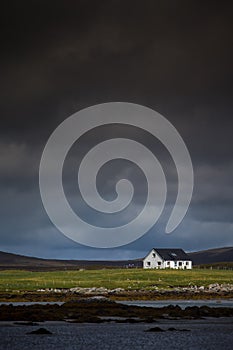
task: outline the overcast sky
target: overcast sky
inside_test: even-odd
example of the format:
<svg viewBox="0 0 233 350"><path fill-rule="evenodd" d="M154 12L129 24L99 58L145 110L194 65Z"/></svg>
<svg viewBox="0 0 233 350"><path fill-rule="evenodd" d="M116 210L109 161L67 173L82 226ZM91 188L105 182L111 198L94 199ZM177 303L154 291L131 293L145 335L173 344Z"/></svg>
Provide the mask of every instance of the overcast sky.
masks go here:
<svg viewBox="0 0 233 350"><path fill-rule="evenodd" d="M1 6L1 75L0 84L1 92L0 107L1 111L0 144L0 250L47 258L104 259L138 258L144 256L151 247L180 247L188 251L233 245L233 223L232 219L233 197L233 140L232 136L233 116L233 40L232 3L227 1L141 1L110 1L67 1L10 1ZM135 186L135 196L132 204L122 218L118 216L100 216L88 209L82 201L77 185L76 171L79 162L89 148L102 140L114 137L129 137L142 143L153 151L161 162L167 177L169 191L165 210L155 226L139 240L125 246L113 249L98 249L85 247L68 239L53 226L44 209L40 198L38 174L40 160L43 149L53 130L70 115L82 109L96 104L114 101L132 102L152 108L167 118L177 128L188 148L193 162L195 182L193 197L188 213L178 228L170 236L164 233L167 220L175 201L177 188L177 177L172 160L163 146L149 135L132 128L111 126L99 128L99 133L89 133L69 152L64 169L64 187L70 204L86 218L103 226L114 224L114 220L123 223L134 216L145 201L146 186L143 174L131 162L116 161L103 167L97 182L100 193L109 199L114 191L114 181L127 176Z"/></svg>

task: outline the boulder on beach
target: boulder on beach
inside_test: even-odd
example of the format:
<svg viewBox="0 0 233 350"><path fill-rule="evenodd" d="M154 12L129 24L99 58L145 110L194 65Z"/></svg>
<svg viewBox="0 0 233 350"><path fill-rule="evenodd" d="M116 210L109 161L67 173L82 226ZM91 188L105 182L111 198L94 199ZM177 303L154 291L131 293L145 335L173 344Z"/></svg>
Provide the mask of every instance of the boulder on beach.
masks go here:
<svg viewBox="0 0 233 350"><path fill-rule="evenodd" d="M159 327L154 327L152 328L151 328L147 330L144 331L146 332L162 332L166 331Z"/></svg>
<svg viewBox="0 0 233 350"><path fill-rule="evenodd" d="M173 327L168 328L168 331L177 331L186 332L191 330L185 329L177 329Z"/></svg>
<svg viewBox="0 0 233 350"><path fill-rule="evenodd" d="M26 333L29 334L35 334L40 335L45 334L50 335L53 333L48 330L44 328L39 328L39 329Z"/></svg>

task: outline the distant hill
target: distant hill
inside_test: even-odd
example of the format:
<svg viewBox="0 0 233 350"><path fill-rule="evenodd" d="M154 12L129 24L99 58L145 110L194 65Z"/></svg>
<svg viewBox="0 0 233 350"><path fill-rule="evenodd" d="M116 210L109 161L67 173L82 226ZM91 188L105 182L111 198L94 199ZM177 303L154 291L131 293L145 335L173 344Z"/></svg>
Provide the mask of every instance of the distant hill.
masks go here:
<svg viewBox="0 0 233 350"><path fill-rule="evenodd" d="M66 260L50 259L46 259L31 257L10 253L2 252L0 250L0 269L21 269L36 270L40 271L45 270L57 270L59 269L64 270L69 269L92 268L105 268L124 267L128 266L129 267L134 266L141 267L142 263L141 259L129 260L100 261L88 260Z"/></svg>
<svg viewBox="0 0 233 350"><path fill-rule="evenodd" d="M50 259L46 259L31 257L10 253L2 252L0 250L0 269L25 269L30 270L41 271L75 269L86 268L84 269L97 268L105 268L130 267L142 267L142 259L126 260L99 261L89 260L66 260ZM222 262L233 262L233 247L226 247L224 248L219 248L200 251L196 252L188 253L189 257L193 260L194 265L208 264L212 264Z"/></svg>
<svg viewBox="0 0 233 350"><path fill-rule="evenodd" d="M200 251L196 252L188 253L189 257L193 260L194 265L207 264L212 264L222 262L233 262L233 247L226 247L222 248L218 248Z"/></svg>

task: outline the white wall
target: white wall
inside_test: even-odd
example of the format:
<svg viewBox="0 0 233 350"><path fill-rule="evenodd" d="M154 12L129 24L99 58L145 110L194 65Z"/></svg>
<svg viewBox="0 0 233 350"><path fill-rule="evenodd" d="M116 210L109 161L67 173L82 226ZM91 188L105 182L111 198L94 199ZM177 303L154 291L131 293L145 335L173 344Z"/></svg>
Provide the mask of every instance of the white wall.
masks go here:
<svg viewBox="0 0 233 350"><path fill-rule="evenodd" d="M192 269L192 261L172 261L168 262L168 260L166 263L166 267L169 268L169 267L175 269Z"/></svg>
<svg viewBox="0 0 233 350"><path fill-rule="evenodd" d="M165 268L164 262L161 258L156 252L154 249L145 257L145 259L143 261L143 268Z"/></svg>
<svg viewBox="0 0 233 350"><path fill-rule="evenodd" d="M176 261L178 262L172 261L165 261L158 255L154 249L144 258L143 263L143 268L151 269L156 268L156 269L161 268L184 269L192 269L192 261Z"/></svg>

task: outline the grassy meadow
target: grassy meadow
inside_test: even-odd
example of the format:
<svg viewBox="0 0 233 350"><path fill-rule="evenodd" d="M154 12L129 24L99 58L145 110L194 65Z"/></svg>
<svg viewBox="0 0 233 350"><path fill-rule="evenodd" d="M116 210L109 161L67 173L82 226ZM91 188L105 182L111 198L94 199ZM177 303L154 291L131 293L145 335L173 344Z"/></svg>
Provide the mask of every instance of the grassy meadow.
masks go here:
<svg viewBox="0 0 233 350"><path fill-rule="evenodd" d="M34 291L43 288L60 288L83 287L104 287L109 289L122 288L127 290L136 289L152 289L155 287L169 289L172 287L183 287L192 285L203 286L207 286L212 283L228 283L233 284L233 270L204 269L182 270L154 270L132 269L103 269L101 270L55 271L51 272L36 272L16 270L4 270L0 271L0 292L27 291Z"/></svg>

